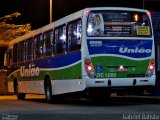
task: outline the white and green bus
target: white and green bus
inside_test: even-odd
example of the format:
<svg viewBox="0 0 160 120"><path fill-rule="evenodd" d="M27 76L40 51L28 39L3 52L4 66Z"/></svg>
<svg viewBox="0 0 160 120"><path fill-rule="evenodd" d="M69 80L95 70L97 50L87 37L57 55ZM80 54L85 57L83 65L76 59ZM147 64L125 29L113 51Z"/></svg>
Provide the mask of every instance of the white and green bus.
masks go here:
<svg viewBox="0 0 160 120"><path fill-rule="evenodd" d="M52 98L57 95L63 95L69 93L85 93L95 96L102 94L103 96L107 96L113 92L127 92L130 90L135 91L139 90L142 91L151 90L155 85L155 62L154 39L151 21L151 17L149 11L131 8L109 7L99 7L95 8L87 8L72 14L41 28L31 32L10 42L6 57L7 61L6 64L10 69L8 75L8 84L9 92L16 92L18 99L24 99L27 93L40 94L44 94L48 102L52 101Z"/></svg>

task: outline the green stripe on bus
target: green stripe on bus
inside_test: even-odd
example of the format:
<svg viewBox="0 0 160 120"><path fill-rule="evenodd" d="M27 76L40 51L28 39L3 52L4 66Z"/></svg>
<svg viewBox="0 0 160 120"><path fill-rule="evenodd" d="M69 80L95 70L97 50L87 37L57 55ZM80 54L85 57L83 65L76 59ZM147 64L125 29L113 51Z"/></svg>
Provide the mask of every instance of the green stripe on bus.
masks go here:
<svg viewBox="0 0 160 120"><path fill-rule="evenodd" d="M96 66L102 66L102 70L103 69L101 73L105 74L107 75L105 75L101 77L100 78L110 78L114 77L115 78L127 78L130 74L130 76L135 75L145 75L147 71L148 65L150 60L149 59L145 60L133 60L125 58L109 56L99 56L97 57L93 57L91 58L93 66L94 66L94 67L96 71ZM118 66L122 66L120 65L126 66L127 70L128 71L122 72L118 72L117 70ZM109 74L111 74L114 73L113 76L107 74ZM99 77L97 75L97 78L99 78Z"/></svg>
<svg viewBox="0 0 160 120"><path fill-rule="evenodd" d="M45 69L47 70L42 70L40 71L40 75L37 77L32 77L32 80L44 80L45 75L49 75L50 76L52 80L64 80L69 79L67 80L72 79L81 79L82 77L81 78L82 74L81 67L81 63L79 63L71 67L62 69L60 70L49 70ZM16 72L8 78L9 81L14 79L15 76L17 79L17 80L26 81L30 81L31 79L31 77L25 77L21 78L20 75L20 71L18 71Z"/></svg>

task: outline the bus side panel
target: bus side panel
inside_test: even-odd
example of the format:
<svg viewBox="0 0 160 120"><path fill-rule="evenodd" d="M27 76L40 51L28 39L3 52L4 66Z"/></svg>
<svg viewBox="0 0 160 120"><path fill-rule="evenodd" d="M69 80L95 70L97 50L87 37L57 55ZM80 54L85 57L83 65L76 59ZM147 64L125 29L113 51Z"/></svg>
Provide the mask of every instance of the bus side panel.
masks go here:
<svg viewBox="0 0 160 120"><path fill-rule="evenodd" d="M43 59L39 59L32 62L26 62L26 63L19 66L19 69L18 69L10 74L8 78L12 85L13 83L13 79L16 78L20 84L19 85L19 91L23 93L33 93L44 94L44 79L46 75L49 75L51 80L52 80L53 90L53 94L58 94L72 92L78 91L84 89L84 87L81 83L82 74L81 65L81 52L72 52L72 53L60 55L52 57L45 58ZM72 85L75 86L77 87L72 87ZM39 69L39 73L38 71ZM32 73L33 71L33 75ZM36 74L37 72L37 76Z"/></svg>

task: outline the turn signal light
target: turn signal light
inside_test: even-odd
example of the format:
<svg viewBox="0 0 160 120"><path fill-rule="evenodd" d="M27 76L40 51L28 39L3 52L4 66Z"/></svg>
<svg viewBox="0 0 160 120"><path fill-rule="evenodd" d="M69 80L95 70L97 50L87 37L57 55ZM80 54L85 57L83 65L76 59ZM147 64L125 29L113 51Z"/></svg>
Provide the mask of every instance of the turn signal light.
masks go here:
<svg viewBox="0 0 160 120"><path fill-rule="evenodd" d="M150 63L153 64L155 63L155 60L153 59L151 59Z"/></svg>
<svg viewBox="0 0 160 120"><path fill-rule="evenodd" d="M86 59L85 62L86 65L90 65L91 63L92 62L88 59Z"/></svg>

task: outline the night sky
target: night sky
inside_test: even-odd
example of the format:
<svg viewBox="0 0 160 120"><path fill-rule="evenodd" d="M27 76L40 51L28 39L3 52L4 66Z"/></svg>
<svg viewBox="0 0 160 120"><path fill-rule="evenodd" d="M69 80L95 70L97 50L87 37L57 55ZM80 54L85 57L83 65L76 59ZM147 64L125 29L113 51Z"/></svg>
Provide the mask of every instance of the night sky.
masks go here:
<svg viewBox="0 0 160 120"><path fill-rule="evenodd" d="M14 12L20 12L22 15L12 21L13 23L20 24L31 23L32 29L36 29L45 25L49 23L49 0L0 0L0 17L1 17L5 15L10 14ZM84 8L89 7L93 7L100 6L104 7L115 6L126 7L143 8L143 0L53 0L53 19L54 21L62 17L77 11ZM147 4L145 4L145 6L147 9L151 9L155 8L156 9L153 1L159 1L160 4L160 0L145 0Z"/></svg>
<svg viewBox="0 0 160 120"><path fill-rule="evenodd" d="M16 12L20 12L22 15L19 17L13 20L11 23L19 24L23 24L30 23L32 27L32 29L37 29L45 25L49 24L49 1L51 0L0 0L0 17ZM116 7L114 6L123 7L128 7L139 8L143 8L143 0L53 0L53 21L54 21L62 17L77 11L84 8L89 7L112 7L110 6ZM160 0L144 0L145 2L145 6L144 4L145 9L152 10L159 10L160 8L154 6L157 4L160 4ZM1 55L3 55L3 48L0 49L0 57L1 59L2 58ZM0 59L0 64L1 62L2 64L2 60Z"/></svg>

